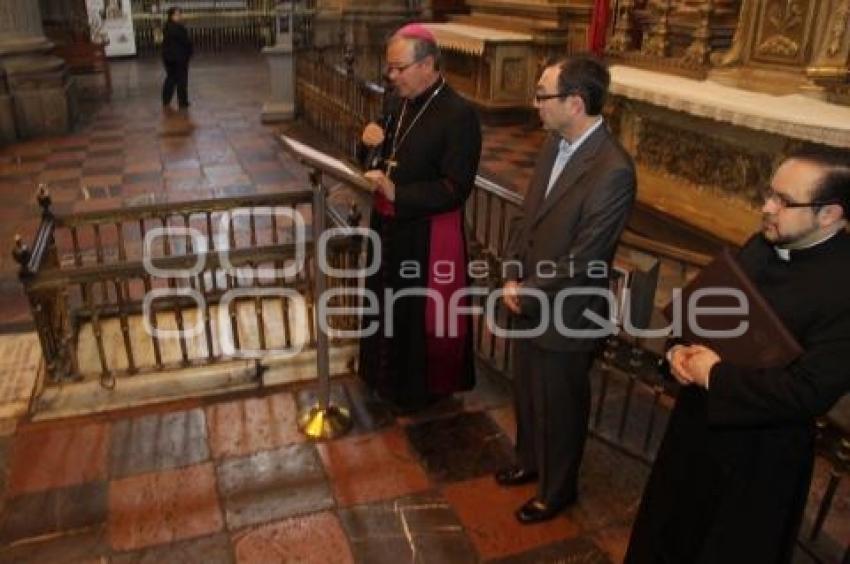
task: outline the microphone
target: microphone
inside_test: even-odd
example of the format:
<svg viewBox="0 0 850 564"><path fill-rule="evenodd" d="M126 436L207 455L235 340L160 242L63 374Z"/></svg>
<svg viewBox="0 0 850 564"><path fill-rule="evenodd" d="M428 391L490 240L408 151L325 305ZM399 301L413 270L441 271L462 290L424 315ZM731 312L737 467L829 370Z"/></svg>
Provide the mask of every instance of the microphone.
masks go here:
<svg viewBox="0 0 850 564"><path fill-rule="evenodd" d="M367 157L365 164L367 169L381 169L382 159L386 156L384 149L387 143L392 143L391 138L393 134L392 129L395 124L395 120L399 109L399 100L395 93L395 89L391 81L385 76L382 103L383 113L378 124L382 128L384 135L382 143L370 148L367 153Z"/></svg>
<svg viewBox="0 0 850 564"><path fill-rule="evenodd" d="M388 137L393 117L392 112L388 111L382 117L379 124L384 133L384 138L382 142L369 148L367 154L365 162L367 169L376 169L380 168L381 160L383 157L383 149Z"/></svg>

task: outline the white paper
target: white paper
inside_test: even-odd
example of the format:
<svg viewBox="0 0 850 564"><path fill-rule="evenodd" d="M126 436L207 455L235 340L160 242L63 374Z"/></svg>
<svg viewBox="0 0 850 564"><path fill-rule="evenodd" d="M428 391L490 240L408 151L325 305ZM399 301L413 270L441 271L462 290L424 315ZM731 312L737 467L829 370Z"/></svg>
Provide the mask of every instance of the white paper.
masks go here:
<svg viewBox="0 0 850 564"><path fill-rule="evenodd" d="M361 176L359 172L340 160L332 157L290 137L283 135L280 138L287 144L297 153L320 163L328 167L339 171L347 175L359 177Z"/></svg>

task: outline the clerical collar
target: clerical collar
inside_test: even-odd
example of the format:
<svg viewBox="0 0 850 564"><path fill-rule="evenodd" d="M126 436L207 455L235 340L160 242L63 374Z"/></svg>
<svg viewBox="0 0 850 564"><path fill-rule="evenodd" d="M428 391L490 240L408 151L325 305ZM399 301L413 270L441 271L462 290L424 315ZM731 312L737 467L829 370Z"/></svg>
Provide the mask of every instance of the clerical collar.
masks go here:
<svg viewBox="0 0 850 564"><path fill-rule="evenodd" d="M580 147L583 142L588 138L601 126L604 121L602 117L599 117L595 123L589 127L585 131L581 136L571 143L562 137L558 148L562 151L567 151L572 154Z"/></svg>
<svg viewBox="0 0 850 564"><path fill-rule="evenodd" d="M793 257L799 256L802 251L805 255L805 251L812 249L832 239L845 229L840 229L806 246L792 249L778 246L774 246L774 249L778 257L785 262L790 262Z"/></svg>

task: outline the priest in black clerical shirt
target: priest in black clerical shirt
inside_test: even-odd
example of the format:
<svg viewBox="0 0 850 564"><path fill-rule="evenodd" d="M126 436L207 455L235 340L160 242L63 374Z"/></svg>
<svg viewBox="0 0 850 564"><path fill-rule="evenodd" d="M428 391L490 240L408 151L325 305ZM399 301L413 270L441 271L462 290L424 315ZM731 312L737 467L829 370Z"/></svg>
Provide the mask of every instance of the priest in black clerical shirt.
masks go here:
<svg viewBox="0 0 850 564"><path fill-rule="evenodd" d="M452 299L467 286L467 256L463 226L463 207L474 185L481 149L480 122L474 110L446 83L439 70L440 54L434 37L424 25L410 24L397 31L387 44L387 78L392 87L381 125L370 123L363 132L363 143L372 149L367 174L375 187L371 227L381 238L380 270L367 278L366 287L378 301L378 314L363 316L363 329L372 328L361 340L359 371L362 378L383 398L406 410L421 408L439 398L474 386L471 318L457 314L458 307L468 306L468 297L452 305ZM369 264L376 260L375 249L369 246Z"/></svg>
<svg viewBox="0 0 850 564"><path fill-rule="evenodd" d="M850 155L844 152L821 150L795 154L783 162L763 194L763 229L744 246L739 257L742 266L805 351L789 365L755 370L731 364L706 347L678 345L667 351L672 373L682 385L636 518L626 558L626 563L790 563L811 482L814 457L815 418L826 413L850 388L850 236L846 230L850 209Z"/></svg>

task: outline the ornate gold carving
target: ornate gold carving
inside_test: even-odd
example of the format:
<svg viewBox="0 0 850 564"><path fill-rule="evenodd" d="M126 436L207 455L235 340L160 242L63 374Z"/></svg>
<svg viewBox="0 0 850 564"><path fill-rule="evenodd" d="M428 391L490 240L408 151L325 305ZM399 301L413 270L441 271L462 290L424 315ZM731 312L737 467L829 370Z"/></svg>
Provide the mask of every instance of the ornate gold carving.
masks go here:
<svg viewBox="0 0 850 564"><path fill-rule="evenodd" d="M527 64L524 59L514 58L507 58L503 60L501 82L503 91L511 93L520 93L526 90L527 74Z"/></svg>
<svg viewBox="0 0 850 564"><path fill-rule="evenodd" d="M802 35L801 25L804 20L805 6L797 0L788 0L783 2L778 0L766 7L767 21L774 32L758 46L757 52L761 54L789 57L795 57L801 50L800 40Z"/></svg>
<svg viewBox="0 0 850 564"><path fill-rule="evenodd" d="M744 52L750 41L752 36L755 20L756 6L757 0L743 0L740 11L739 20L733 37L731 46L729 50L725 52L712 54L711 61L715 66L724 67L731 66L742 62L744 56Z"/></svg>
<svg viewBox="0 0 850 564"><path fill-rule="evenodd" d="M671 9L671 0L651 0L649 6L656 20L649 32L649 36L642 44L641 52L646 55L661 57L666 57L668 49L668 37L669 31L668 26L669 16Z"/></svg>
<svg viewBox="0 0 850 564"><path fill-rule="evenodd" d="M711 51L710 41L711 35L711 18L714 11L713 0L704 0L699 7L700 18L698 28L694 31L692 42L683 55L683 62L687 65L703 65L709 62Z"/></svg>
<svg viewBox="0 0 850 564"><path fill-rule="evenodd" d="M847 32L848 26L850 26L850 0L845 0L836 12L830 29L830 33L828 43L827 54L832 57L837 55L841 47L842 38Z"/></svg>
<svg viewBox="0 0 850 564"><path fill-rule="evenodd" d="M784 36L774 35L759 46L758 52L762 54L774 55L786 57L795 57L799 51L800 46L796 41Z"/></svg>
<svg viewBox="0 0 850 564"><path fill-rule="evenodd" d="M666 54L666 42L664 38L653 33L646 41L644 41L641 47L641 52L646 55L651 56L664 57Z"/></svg>
<svg viewBox="0 0 850 564"><path fill-rule="evenodd" d="M703 186L713 186L757 204L759 199L758 187L770 181L772 158L769 154L744 151L739 147L712 138L705 134L676 128L645 118L641 126L636 159L643 164Z"/></svg>
<svg viewBox="0 0 850 564"><path fill-rule="evenodd" d="M624 0L618 4L617 13L617 18L614 32L607 44L606 51L614 53L621 53L630 50L632 46L631 36L632 26L632 11L634 5L632 0Z"/></svg>

